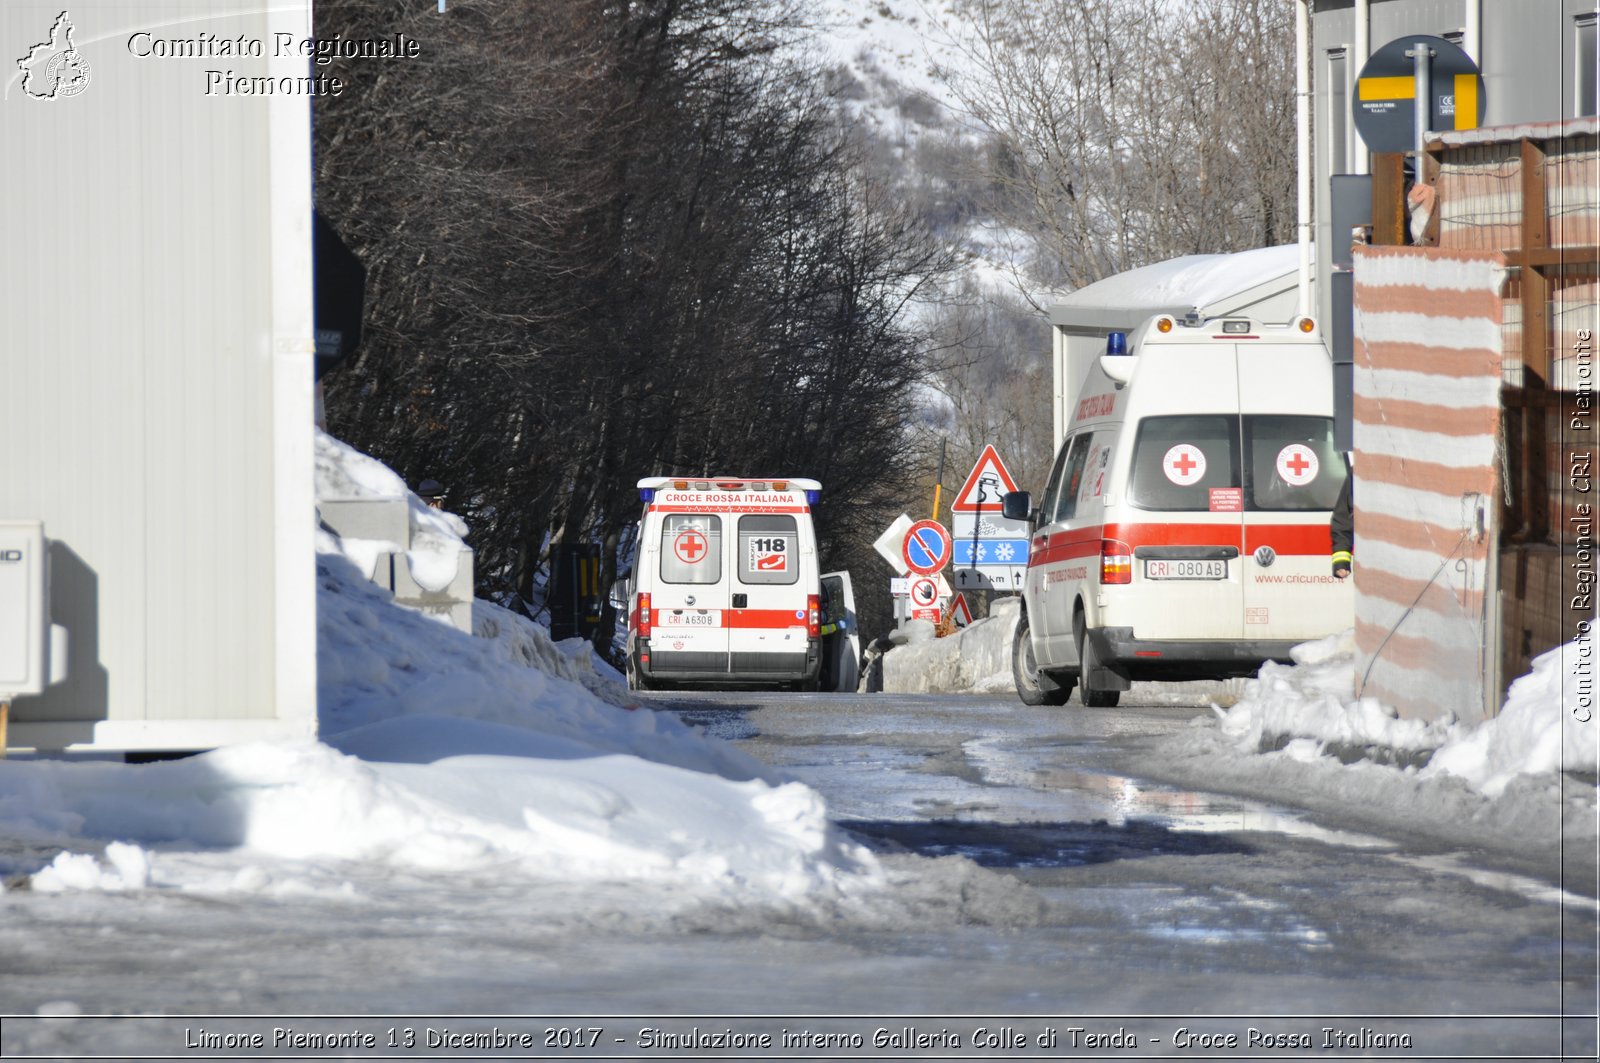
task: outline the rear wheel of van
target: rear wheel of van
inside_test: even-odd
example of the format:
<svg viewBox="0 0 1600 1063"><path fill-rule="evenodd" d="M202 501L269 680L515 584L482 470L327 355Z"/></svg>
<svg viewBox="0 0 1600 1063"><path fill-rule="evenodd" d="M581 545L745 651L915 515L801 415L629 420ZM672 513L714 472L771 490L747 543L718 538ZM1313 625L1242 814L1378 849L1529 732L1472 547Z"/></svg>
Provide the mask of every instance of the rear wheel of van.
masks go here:
<svg viewBox="0 0 1600 1063"><path fill-rule="evenodd" d="M1038 668L1030 635L1027 614L1023 613L1019 618L1013 643L1013 675L1015 687L1020 700L1028 706L1066 704L1072 689L1072 682L1060 683Z"/></svg>
<svg viewBox="0 0 1600 1063"><path fill-rule="evenodd" d="M1116 707L1119 703L1121 691L1116 689L1100 689L1092 686L1090 678L1100 666L1092 641L1087 636L1080 614L1075 625L1080 665L1079 687L1082 704L1087 707L1105 708Z"/></svg>

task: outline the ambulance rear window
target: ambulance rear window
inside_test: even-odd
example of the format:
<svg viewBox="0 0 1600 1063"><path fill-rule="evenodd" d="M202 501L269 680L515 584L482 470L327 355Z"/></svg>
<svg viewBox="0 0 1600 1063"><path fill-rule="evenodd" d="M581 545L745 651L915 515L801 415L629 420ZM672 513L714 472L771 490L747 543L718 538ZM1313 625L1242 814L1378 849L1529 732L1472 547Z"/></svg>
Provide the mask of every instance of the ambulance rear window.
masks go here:
<svg viewBox="0 0 1600 1063"><path fill-rule="evenodd" d="M1346 472L1342 457L1335 448L1332 418L1282 415L1246 415L1243 426L1248 460L1246 486L1247 507L1262 510L1332 510Z"/></svg>
<svg viewBox="0 0 1600 1063"><path fill-rule="evenodd" d="M1129 481L1129 498L1134 505L1147 510L1209 511L1211 488L1239 486L1237 452L1238 418L1225 415L1183 415L1147 418L1140 422Z"/></svg>
<svg viewBox="0 0 1600 1063"><path fill-rule="evenodd" d="M668 514L663 517L660 553L660 576L663 582L678 584L715 584L721 580L721 518L715 515L699 514Z"/></svg>
<svg viewBox="0 0 1600 1063"><path fill-rule="evenodd" d="M744 515L738 519L738 579L744 584L795 584L799 578L798 537L795 517L786 515Z"/></svg>

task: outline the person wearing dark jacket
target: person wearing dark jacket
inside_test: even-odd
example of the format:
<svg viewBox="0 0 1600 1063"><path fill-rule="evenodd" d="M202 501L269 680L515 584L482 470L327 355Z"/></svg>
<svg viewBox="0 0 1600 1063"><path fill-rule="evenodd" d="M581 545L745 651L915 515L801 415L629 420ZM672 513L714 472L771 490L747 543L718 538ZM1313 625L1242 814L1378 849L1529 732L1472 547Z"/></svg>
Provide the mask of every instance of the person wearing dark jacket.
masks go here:
<svg viewBox="0 0 1600 1063"><path fill-rule="evenodd" d="M1353 563L1353 511L1351 498L1353 474L1347 467L1347 475L1341 487L1332 511L1330 526L1332 545L1331 564L1333 577L1342 581L1350 575Z"/></svg>

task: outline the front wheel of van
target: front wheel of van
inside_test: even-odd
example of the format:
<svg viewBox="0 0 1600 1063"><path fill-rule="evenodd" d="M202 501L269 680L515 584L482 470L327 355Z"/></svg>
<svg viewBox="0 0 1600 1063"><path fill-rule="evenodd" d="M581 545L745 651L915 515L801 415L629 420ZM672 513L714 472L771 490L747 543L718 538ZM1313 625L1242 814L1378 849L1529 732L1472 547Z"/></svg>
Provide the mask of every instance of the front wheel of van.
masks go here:
<svg viewBox="0 0 1600 1063"><path fill-rule="evenodd" d="M1088 637L1081 622L1077 626L1077 636L1080 665L1080 698L1084 706L1096 708L1109 708L1118 706L1121 690L1111 689L1101 689L1091 686L1090 678L1100 667L1093 643Z"/></svg>
<svg viewBox="0 0 1600 1063"><path fill-rule="evenodd" d="M1071 682L1062 684L1038 668L1032 643L1027 615L1023 613L1018 620L1013 647L1013 675L1015 687L1020 700L1027 705L1063 705L1068 699L1072 689Z"/></svg>

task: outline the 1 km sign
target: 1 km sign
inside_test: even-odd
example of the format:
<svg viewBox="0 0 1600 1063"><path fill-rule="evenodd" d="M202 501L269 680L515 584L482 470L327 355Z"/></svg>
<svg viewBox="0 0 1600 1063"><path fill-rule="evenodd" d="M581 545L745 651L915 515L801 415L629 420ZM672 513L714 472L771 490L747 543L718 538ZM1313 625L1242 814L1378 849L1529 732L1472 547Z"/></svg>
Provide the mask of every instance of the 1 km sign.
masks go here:
<svg viewBox="0 0 1600 1063"><path fill-rule="evenodd" d="M902 547L902 555L909 572L921 575L931 575L943 569L949 563L951 552L951 538L944 526L933 520L923 520L915 523L908 529Z"/></svg>

